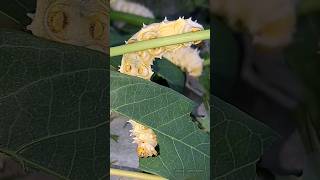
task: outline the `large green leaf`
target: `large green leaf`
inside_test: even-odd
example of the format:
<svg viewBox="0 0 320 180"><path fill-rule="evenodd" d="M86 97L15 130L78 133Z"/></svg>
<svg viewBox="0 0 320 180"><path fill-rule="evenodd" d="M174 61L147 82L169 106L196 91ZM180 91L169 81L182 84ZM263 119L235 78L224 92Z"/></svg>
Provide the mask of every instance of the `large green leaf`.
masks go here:
<svg viewBox="0 0 320 180"><path fill-rule="evenodd" d="M56 176L62 179L74 179L78 180L97 179L106 179L108 159L108 127L106 117L108 111L107 104L108 86L107 77L109 73L107 63L108 55L83 48L40 39L26 33L16 31L0 30L0 152L6 154L28 166Z"/></svg>
<svg viewBox="0 0 320 180"><path fill-rule="evenodd" d="M209 179L210 168L209 163L210 156L209 149L209 135L198 128L196 123L192 122L190 114L194 106L193 102L184 96L173 90L146 80L139 78L125 75L117 72L111 71L110 100L111 110L119 113L153 129L157 136L158 140L160 154L156 157L151 157L140 160L140 168L145 171L160 175L170 179Z"/></svg>
<svg viewBox="0 0 320 180"><path fill-rule="evenodd" d="M264 149L272 143L278 136L269 128L255 120L251 117L229 104L224 102L215 96L211 96L210 100L213 105L211 109L211 130L213 142L211 154L213 154L212 163L213 161L213 180L256 180L256 163L262 154Z"/></svg>

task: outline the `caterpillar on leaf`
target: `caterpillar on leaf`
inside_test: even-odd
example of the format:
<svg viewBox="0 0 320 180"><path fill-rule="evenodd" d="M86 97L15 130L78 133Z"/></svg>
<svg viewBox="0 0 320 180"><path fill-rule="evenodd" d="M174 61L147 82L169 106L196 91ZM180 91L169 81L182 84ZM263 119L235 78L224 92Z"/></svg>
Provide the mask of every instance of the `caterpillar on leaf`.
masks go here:
<svg viewBox="0 0 320 180"><path fill-rule="evenodd" d="M157 138L155 134L152 129L146 127L132 120L127 121L132 125L132 130L130 130L130 136L136 136L132 138L134 139L133 143L135 143L138 145L137 150L137 155L140 157L147 157L155 155L156 156L158 155L157 151L155 149L158 143L157 142Z"/></svg>
<svg viewBox="0 0 320 180"><path fill-rule="evenodd" d="M149 81L153 73L151 66L156 58L160 58L164 57L191 75L197 77L201 75L203 66L203 60L199 55L199 51L192 48L191 45L200 43L200 41L192 42L155 48L132 53L128 53L123 55L119 71L122 73L143 78ZM202 26L196 22L192 21L190 17L189 19L180 18L175 21L168 21L165 17L165 20L159 23L154 23L147 26L145 24L142 29L131 37L126 43L130 43L162 37L203 30ZM153 130L140 124L133 120L127 121L132 124L132 128L130 136L135 136L132 142L138 144L137 153L139 157L157 156L158 152L154 149L158 144L156 135Z"/></svg>
<svg viewBox="0 0 320 180"><path fill-rule="evenodd" d="M82 46L101 51L105 53L107 52L108 40L107 31L108 33L107 18L107 8L101 0L90 0L86 1L76 0L37 0L36 14L27 14L32 19L32 23L26 27L33 32L34 35L59 42Z"/></svg>
<svg viewBox="0 0 320 180"><path fill-rule="evenodd" d="M200 57L198 51L192 49L190 45L200 43L200 41L195 42L191 42L150 49L132 53L124 54L122 58L121 65L119 71L122 73L143 78L144 79L150 80L153 73L151 66L156 58L160 58L164 57L191 75L197 77L201 75L202 71L202 67L203 61ZM203 27L195 21L192 21L190 17L189 19L180 18L174 21L169 21L165 18L162 22L158 23L154 23L147 26L145 24L142 29L131 37L126 43L130 43L162 37L203 30Z"/></svg>

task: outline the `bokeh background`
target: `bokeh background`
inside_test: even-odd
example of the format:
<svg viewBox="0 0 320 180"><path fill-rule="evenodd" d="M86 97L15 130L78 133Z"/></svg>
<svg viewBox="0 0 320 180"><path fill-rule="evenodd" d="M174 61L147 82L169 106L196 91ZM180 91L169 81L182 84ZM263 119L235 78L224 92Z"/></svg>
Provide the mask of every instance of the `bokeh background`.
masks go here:
<svg viewBox="0 0 320 180"><path fill-rule="evenodd" d="M319 179L320 160L320 113L320 83L318 79L320 74L320 1L314 0L303 0L299 1L291 0L264 1L260 0L210 0L212 40L212 74L213 94L234 105L275 130L282 137L265 152L258 164L257 171L259 180L279 180L292 179L315 180Z"/></svg>

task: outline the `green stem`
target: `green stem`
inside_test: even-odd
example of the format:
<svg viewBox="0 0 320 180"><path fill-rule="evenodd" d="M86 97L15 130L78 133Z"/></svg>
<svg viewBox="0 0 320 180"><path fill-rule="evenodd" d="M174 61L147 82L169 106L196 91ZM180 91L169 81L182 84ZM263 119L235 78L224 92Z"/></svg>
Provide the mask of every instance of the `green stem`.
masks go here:
<svg viewBox="0 0 320 180"><path fill-rule="evenodd" d="M110 57L116 56L124 54L143 50L160 47L189 42L203 40L210 39L210 28L209 30L205 30L196 32L191 32L177 35L162 37L155 39L143 41L135 42L137 43L128 44L110 48Z"/></svg>
<svg viewBox="0 0 320 180"><path fill-rule="evenodd" d="M123 170L118 169L110 168L110 175L117 176L127 177L136 179L147 180L165 180L167 179L156 175L147 174L145 173L135 172Z"/></svg>
<svg viewBox="0 0 320 180"><path fill-rule="evenodd" d="M147 18L131 14L127 13L125 13L117 11L111 11L110 14L110 20L122 21L132 25L138 26L142 26L144 22L144 24L150 24L155 22L156 21L155 19Z"/></svg>

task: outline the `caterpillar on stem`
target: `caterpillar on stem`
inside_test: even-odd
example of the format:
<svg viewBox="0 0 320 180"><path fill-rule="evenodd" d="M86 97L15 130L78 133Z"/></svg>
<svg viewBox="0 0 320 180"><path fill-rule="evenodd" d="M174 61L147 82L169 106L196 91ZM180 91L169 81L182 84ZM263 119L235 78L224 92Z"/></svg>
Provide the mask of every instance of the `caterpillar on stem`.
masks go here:
<svg viewBox="0 0 320 180"><path fill-rule="evenodd" d="M199 44L200 40L195 42L191 42L150 49L133 53L123 54L121 65L119 71L122 73L143 78L149 80L153 74L151 66L156 58L160 58L164 57L191 75L197 77L201 75L202 71L203 61L200 57L198 51L191 48L191 44ZM169 21L165 18L162 22L158 23L154 23L149 25L144 25L142 29L131 37L126 43L130 43L162 37L203 30L203 27L195 21L192 21L190 17L189 19L180 18L174 21Z"/></svg>
<svg viewBox="0 0 320 180"><path fill-rule="evenodd" d="M195 42L191 42L150 49L132 53L128 53L123 55L119 71L122 73L138 77L149 80L153 74L152 67L155 58L165 58L167 59L191 75L197 77L201 75L203 66L203 60L199 55L199 51L192 48L191 45L200 43L200 40ZM189 19L180 18L174 21L169 21L165 18L163 22L147 25L143 25L143 28L131 37L126 43L130 43L162 37L203 30L203 27L195 21L192 21L190 17ZM135 136L132 142L137 144L137 153L139 157L149 157L155 155L157 157L158 153L155 149L158 143L156 134L149 128L142 125L131 119L128 122L132 124L132 128L130 136Z"/></svg>

